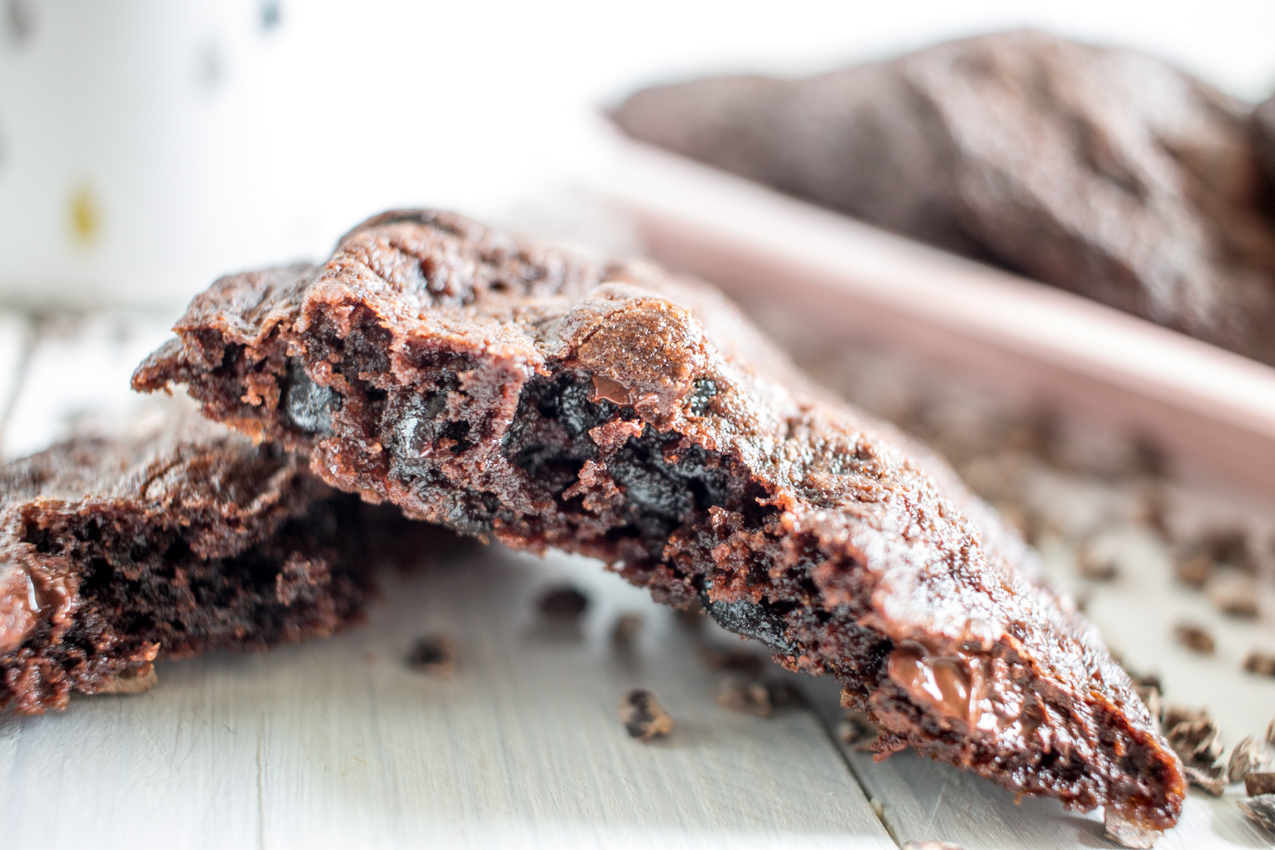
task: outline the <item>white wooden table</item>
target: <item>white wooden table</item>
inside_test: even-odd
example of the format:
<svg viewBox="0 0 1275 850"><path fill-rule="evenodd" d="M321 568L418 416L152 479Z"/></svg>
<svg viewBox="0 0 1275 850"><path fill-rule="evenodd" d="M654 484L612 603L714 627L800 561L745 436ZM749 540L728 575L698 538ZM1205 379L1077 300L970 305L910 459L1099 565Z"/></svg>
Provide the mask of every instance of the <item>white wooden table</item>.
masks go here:
<svg viewBox="0 0 1275 850"><path fill-rule="evenodd" d="M793 676L811 703L764 719L729 712L713 700L714 675L698 657L704 639L732 646L737 639L711 626L696 636L639 591L585 559L554 556L541 560L493 548L468 552L410 576L386 576L386 595L372 607L369 624L333 639L255 655L222 655L159 665L159 685L143 695L75 698L68 712L32 718L0 717L0 847L74 847L789 847L889 848L910 840L947 840L969 849L1106 847L1098 815L1076 816L1049 799L1014 803L1011 795L977 777L904 753L879 764L863 753L840 751L831 732L839 715L834 682ZM1173 587L1163 550L1152 539L1124 541L1129 569L1095 595L1089 610L1111 640L1138 668L1160 670L1172 700L1209 706L1231 743L1263 729L1275 710L1275 683L1241 674L1236 658L1255 642L1275 642L1270 623L1233 624L1211 615L1197 596ZM113 314L30 326L19 316L0 313L0 386L6 458L40 449L96 414L124 415L153 403L126 390L131 367L165 335L172 315ZM1163 839L1160 848L1263 847L1271 842L1240 816L1231 790L1222 801L1191 794L1182 825ZM565 578L583 588L593 601L577 636L547 633L537 625L533 600L546 585ZM628 739L617 717L622 692L638 686L651 689L677 720L669 740L649 745ZM415 638L434 631L452 634L459 648L459 669L449 682L409 670L403 660ZM1191 657L1169 639L1171 623L1187 610L1216 628L1224 662ZM632 663L616 655L607 636L621 611L640 612L645 621ZM1068 582L1069 560L1043 551Z"/></svg>

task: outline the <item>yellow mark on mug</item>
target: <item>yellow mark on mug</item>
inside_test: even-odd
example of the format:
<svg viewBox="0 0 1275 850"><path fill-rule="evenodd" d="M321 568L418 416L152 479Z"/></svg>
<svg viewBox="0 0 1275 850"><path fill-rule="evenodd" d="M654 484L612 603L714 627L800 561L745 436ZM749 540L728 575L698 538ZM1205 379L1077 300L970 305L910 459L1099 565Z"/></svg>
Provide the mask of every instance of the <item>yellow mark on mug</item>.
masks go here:
<svg viewBox="0 0 1275 850"><path fill-rule="evenodd" d="M82 246L88 246L95 241L101 229L101 217L99 205L90 187L86 184L80 187L71 197L68 211L69 215L68 220L73 241Z"/></svg>

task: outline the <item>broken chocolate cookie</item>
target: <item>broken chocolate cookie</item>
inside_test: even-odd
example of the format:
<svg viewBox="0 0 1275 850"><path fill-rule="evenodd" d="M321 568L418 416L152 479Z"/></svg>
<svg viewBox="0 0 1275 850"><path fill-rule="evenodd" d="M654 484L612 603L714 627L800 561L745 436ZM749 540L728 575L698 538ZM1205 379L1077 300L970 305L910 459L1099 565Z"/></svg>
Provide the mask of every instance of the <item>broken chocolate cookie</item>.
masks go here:
<svg viewBox="0 0 1275 850"><path fill-rule="evenodd" d="M765 643L788 669L839 677L845 705L870 712L881 729L875 747L881 757L908 746L987 776L1016 792L1056 796L1074 808L1105 807L1157 830L1175 823L1186 789L1181 766L1093 627L1040 579L1035 554L930 451L813 388L735 309L709 288L642 262L595 262L522 240L445 212L401 211L375 217L343 238L327 264L226 277L194 300L172 340L138 368L133 386L150 391L185 382L207 416L310 455L313 470L341 489L397 504L409 515L534 551L554 547L599 558L665 603L699 604L723 627Z"/></svg>
<svg viewBox="0 0 1275 850"><path fill-rule="evenodd" d="M1275 105L1267 103L1258 112L1155 58L1133 50L1085 45L1033 30L987 35L936 45L890 61L864 64L801 80L741 76L704 79L640 91L617 109L614 118L628 134L938 246L1029 276L1274 365L1275 361L1275 220L1268 211L1275 170Z"/></svg>
<svg viewBox="0 0 1275 850"><path fill-rule="evenodd" d="M361 555L370 507L321 483L295 455L275 445L254 446L249 440L196 417L176 418L158 432L121 439L80 438L0 468L0 703L26 714L64 708L72 691L126 693L141 691L154 682L153 661L184 657L215 648L254 649L331 633L359 619L372 585L367 559Z"/></svg>

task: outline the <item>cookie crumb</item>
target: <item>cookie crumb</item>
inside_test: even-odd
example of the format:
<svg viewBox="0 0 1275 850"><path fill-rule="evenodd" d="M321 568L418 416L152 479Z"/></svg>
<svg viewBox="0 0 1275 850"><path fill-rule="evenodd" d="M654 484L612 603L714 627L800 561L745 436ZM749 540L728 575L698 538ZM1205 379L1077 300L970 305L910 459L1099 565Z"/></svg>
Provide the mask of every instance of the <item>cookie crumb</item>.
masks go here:
<svg viewBox="0 0 1275 850"><path fill-rule="evenodd" d="M1275 653L1254 650L1249 653L1244 662L1244 669L1249 672L1265 676L1275 676ZM1268 742L1275 743L1275 719L1268 728L1267 737Z"/></svg>
<svg viewBox="0 0 1275 850"><path fill-rule="evenodd" d="M1175 574L1178 580L1192 587L1199 589L1204 587L1214 570L1214 564L1212 560L1207 554L1197 552L1178 557L1175 566Z"/></svg>
<svg viewBox="0 0 1275 850"><path fill-rule="evenodd" d="M445 679L452 679L456 669L456 647L454 641L446 634L437 634L420 637L413 646L407 660L410 668L419 672Z"/></svg>
<svg viewBox="0 0 1275 850"><path fill-rule="evenodd" d="M646 741L664 737L670 734L674 725L673 719L663 708L651 692L644 689L634 689L627 692L621 701L620 718L630 736Z"/></svg>
<svg viewBox="0 0 1275 850"><path fill-rule="evenodd" d="M618 649L631 650L645 621L640 614L630 612L619 615L612 628L610 638L613 647Z"/></svg>
<svg viewBox="0 0 1275 850"><path fill-rule="evenodd" d="M1237 804L1249 819L1269 832L1275 833L1275 794L1264 794L1238 800Z"/></svg>
<svg viewBox="0 0 1275 850"><path fill-rule="evenodd" d="M1104 833L1106 837L1121 846L1133 850L1151 850L1161 834L1160 830L1149 829L1126 819L1109 807L1104 812Z"/></svg>
<svg viewBox="0 0 1275 850"><path fill-rule="evenodd" d="M1250 796L1256 796L1266 794L1275 794L1275 773L1253 771L1244 776L1245 787L1246 793Z"/></svg>
<svg viewBox="0 0 1275 850"><path fill-rule="evenodd" d="M1202 627L1194 624L1183 622L1174 626L1174 636L1188 649L1197 653L1209 655L1213 654L1215 650L1215 641L1209 632Z"/></svg>
<svg viewBox="0 0 1275 850"><path fill-rule="evenodd" d="M721 682L716 689L716 701L722 708L759 717L770 717L774 712L774 702L769 688L763 682L739 676L732 676Z"/></svg>
<svg viewBox="0 0 1275 850"><path fill-rule="evenodd" d="M1267 751L1265 742L1257 740L1252 736L1245 736L1233 749L1227 768L1227 783L1238 783L1251 773L1264 771L1270 766L1271 758Z"/></svg>
<svg viewBox="0 0 1275 850"><path fill-rule="evenodd" d="M538 606L540 613L547 618L558 620L577 620L584 614L588 607L589 603L588 597L575 587L570 585L559 585L549 589L540 596Z"/></svg>
<svg viewBox="0 0 1275 850"><path fill-rule="evenodd" d="M1160 689L1151 685L1136 685L1134 689L1146 707L1157 727L1162 729L1164 711Z"/></svg>
<svg viewBox="0 0 1275 850"><path fill-rule="evenodd" d="M879 729L866 713L852 710L845 713L837 724L836 732L838 741L844 746L848 746L858 752L870 752L872 745L876 740L879 734Z"/></svg>

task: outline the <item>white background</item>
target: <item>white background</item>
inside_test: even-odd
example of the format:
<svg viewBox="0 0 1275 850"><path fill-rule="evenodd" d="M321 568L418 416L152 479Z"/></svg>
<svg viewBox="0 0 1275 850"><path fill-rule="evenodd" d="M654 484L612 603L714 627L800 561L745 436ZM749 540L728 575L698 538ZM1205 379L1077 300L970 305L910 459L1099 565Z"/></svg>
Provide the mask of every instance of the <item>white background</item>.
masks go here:
<svg viewBox="0 0 1275 850"><path fill-rule="evenodd" d="M242 0L0 0L0 299L36 304L105 301L180 304L219 273L249 266L325 254L338 234L368 214L395 205L443 206L495 217L514 206L553 196L561 187L605 168L606 148L596 109L647 83L715 72L749 70L793 74L889 55L941 39L1028 24L1091 40L1132 45L1153 51L1237 95L1258 100L1275 88L1275 1L1213 0L1209 3L1073 2L675 2L357 2ZM88 235L71 224L76 202L90 206L94 225Z"/></svg>

